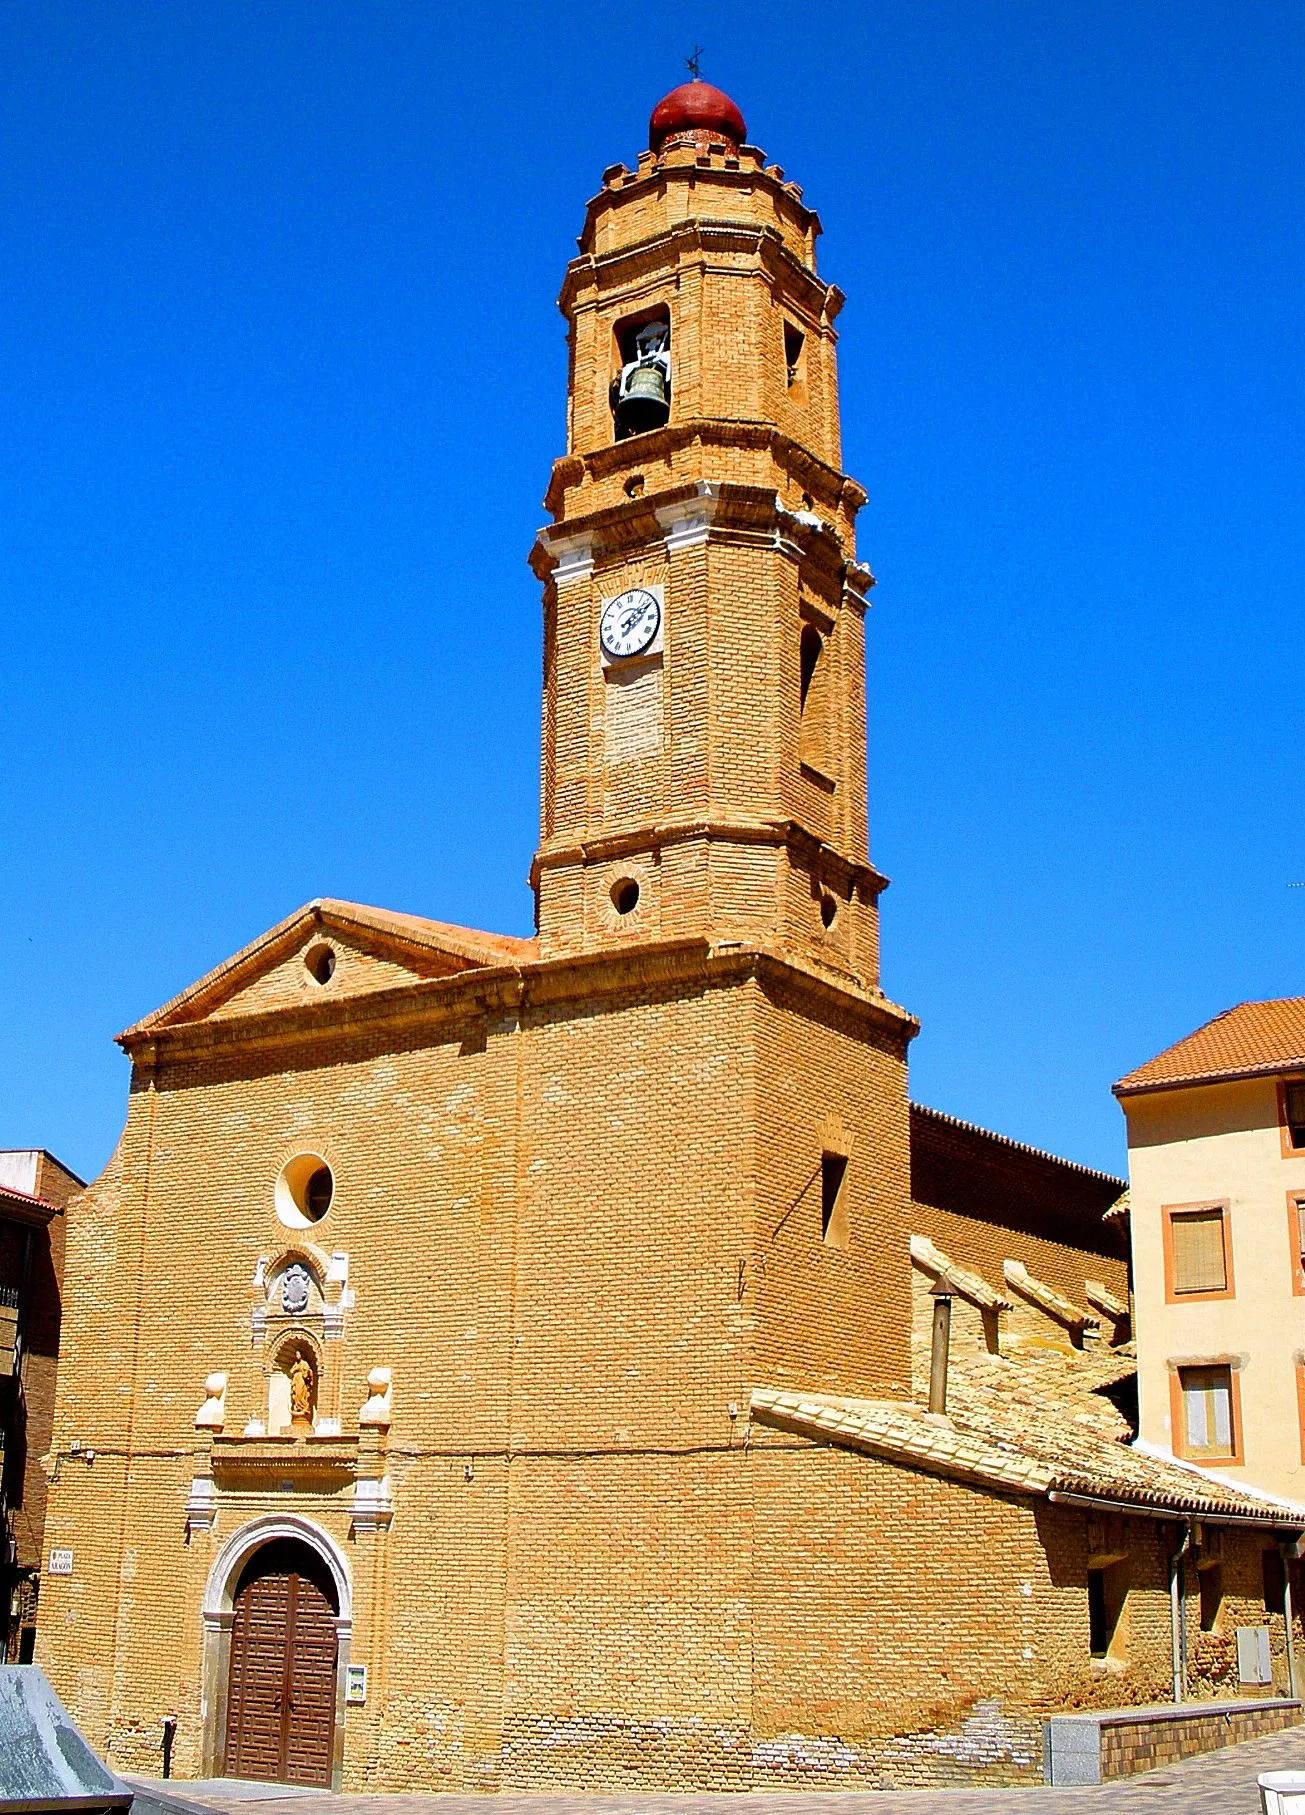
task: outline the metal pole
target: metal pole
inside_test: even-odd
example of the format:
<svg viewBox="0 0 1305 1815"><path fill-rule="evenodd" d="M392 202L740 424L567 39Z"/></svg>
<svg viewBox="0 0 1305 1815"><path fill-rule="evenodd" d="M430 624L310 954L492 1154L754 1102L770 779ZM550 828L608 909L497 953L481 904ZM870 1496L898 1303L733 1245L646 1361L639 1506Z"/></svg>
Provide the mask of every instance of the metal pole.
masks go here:
<svg viewBox="0 0 1305 1815"><path fill-rule="evenodd" d="M1186 1698L1186 1615L1183 1592L1183 1559L1192 1541L1192 1527L1190 1523L1185 1528L1179 1527L1181 1536L1179 1546L1169 1559L1171 1615L1172 1679L1173 1701L1179 1705Z"/></svg>
<svg viewBox="0 0 1305 1815"><path fill-rule="evenodd" d="M946 1409L952 1302L952 1296L949 1283L944 1274L931 1290L934 1302L928 1408L931 1413L945 1413Z"/></svg>
<svg viewBox="0 0 1305 1815"><path fill-rule="evenodd" d="M1284 1581L1284 1607L1289 1696L1293 1699L1297 1698L1298 1690L1293 1628L1293 1602L1291 1580L1291 1560L1285 1546L1281 1552Z"/></svg>

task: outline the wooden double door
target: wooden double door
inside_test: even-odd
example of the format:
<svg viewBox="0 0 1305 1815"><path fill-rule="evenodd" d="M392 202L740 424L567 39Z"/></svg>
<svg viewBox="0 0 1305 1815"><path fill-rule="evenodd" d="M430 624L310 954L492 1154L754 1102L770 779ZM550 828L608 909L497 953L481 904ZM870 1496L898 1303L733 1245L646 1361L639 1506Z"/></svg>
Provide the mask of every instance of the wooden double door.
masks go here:
<svg viewBox="0 0 1305 1815"><path fill-rule="evenodd" d="M321 1558L307 1545L290 1539L273 1541L256 1552L244 1568L235 1591L229 1673L224 1770L227 1776L327 1786L331 1783L337 1692L337 1599L330 1573Z"/></svg>

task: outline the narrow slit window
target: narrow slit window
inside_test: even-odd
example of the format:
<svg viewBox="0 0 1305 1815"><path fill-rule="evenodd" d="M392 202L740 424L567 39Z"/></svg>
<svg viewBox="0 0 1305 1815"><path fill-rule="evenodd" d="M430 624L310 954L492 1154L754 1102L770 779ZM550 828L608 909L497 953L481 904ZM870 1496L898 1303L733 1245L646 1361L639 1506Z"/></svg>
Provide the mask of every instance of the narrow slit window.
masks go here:
<svg viewBox="0 0 1305 1815"><path fill-rule="evenodd" d="M1185 1368L1179 1370L1183 1431L1183 1454L1190 1459L1232 1459L1236 1452L1231 1370L1227 1365Z"/></svg>
<svg viewBox="0 0 1305 1815"><path fill-rule="evenodd" d="M788 388L792 389L801 382L802 372L802 358L805 342L805 336L798 328L789 322L784 323L784 347L787 383Z"/></svg>
<svg viewBox="0 0 1305 1815"><path fill-rule="evenodd" d="M805 716L812 688L823 651L823 641L818 631L813 625L807 624L802 629L800 643L800 710Z"/></svg>
<svg viewBox="0 0 1305 1815"><path fill-rule="evenodd" d="M1223 1582L1222 1569L1219 1564L1212 1564L1199 1570L1198 1574L1200 1598L1200 1628L1202 1632L1216 1633L1220 1630L1219 1619L1223 1598Z"/></svg>
<svg viewBox="0 0 1305 1815"><path fill-rule="evenodd" d="M1219 1293L1229 1290L1225 1230L1225 1212L1221 1207L1193 1210L1171 1214L1172 1266L1172 1288L1175 1295Z"/></svg>
<svg viewBox="0 0 1305 1815"><path fill-rule="evenodd" d="M1128 1561L1123 1560L1103 1568L1089 1569L1087 1573L1087 1589L1089 1624L1089 1647L1092 1658L1100 1660L1120 1654L1121 1620L1127 1594L1128 1578Z"/></svg>
<svg viewBox="0 0 1305 1815"><path fill-rule="evenodd" d="M1110 1632L1106 1603L1104 1574L1102 1570L1093 1569L1088 1571L1087 1580L1089 1619L1089 1646L1091 1655L1098 1658L1105 1657L1109 1648Z"/></svg>
<svg viewBox="0 0 1305 1815"><path fill-rule="evenodd" d="M808 621L802 624L799 646L799 703L800 761L825 776L830 773L829 750L832 704L829 696L830 680L830 654L827 638L815 624Z"/></svg>
<svg viewBox="0 0 1305 1815"><path fill-rule="evenodd" d="M848 1163L847 1156L827 1152L822 1155L821 1174L822 1206L822 1237L826 1245L842 1248L847 1246L848 1234L844 1187Z"/></svg>
<svg viewBox="0 0 1305 1815"><path fill-rule="evenodd" d="M1305 1149L1305 1082L1288 1083L1284 1088L1284 1108L1288 1139L1293 1149Z"/></svg>
<svg viewBox="0 0 1305 1815"><path fill-rule="evenodd" d="M1266 1614L1284 1614L1285 1608L1286 1573L1282 1554L1276 1549L1267 1549L1261 1552L1263 1606Z"/></svg>

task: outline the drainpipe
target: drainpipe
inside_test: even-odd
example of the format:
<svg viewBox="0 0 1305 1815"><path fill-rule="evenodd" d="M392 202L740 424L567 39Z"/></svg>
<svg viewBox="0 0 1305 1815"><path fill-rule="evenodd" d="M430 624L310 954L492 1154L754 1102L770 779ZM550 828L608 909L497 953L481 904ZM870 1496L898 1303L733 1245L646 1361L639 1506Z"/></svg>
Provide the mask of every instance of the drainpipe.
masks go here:
<svg viewBox="0 0 1305 1815"><path fill-rule="evenodd" d="M933 1301L932 1341L928 1409L932 1413L945 1413L946 1407L953 1287L945 1272L937 1280L931 1290Z"/></svg>
<svg viewBox="0 0 1305 1815"><path fill-rule="evenodd" d="M1186 1697L1186 1612L1185 1608L1183 1559L1192 1546L1193 1526L1190 1520L1182 1529L1182 1538L1178 1548L1169 1559L1169 1576L1171 1611L1172 1678L1173 1702L1182 1703Z"/></svg>

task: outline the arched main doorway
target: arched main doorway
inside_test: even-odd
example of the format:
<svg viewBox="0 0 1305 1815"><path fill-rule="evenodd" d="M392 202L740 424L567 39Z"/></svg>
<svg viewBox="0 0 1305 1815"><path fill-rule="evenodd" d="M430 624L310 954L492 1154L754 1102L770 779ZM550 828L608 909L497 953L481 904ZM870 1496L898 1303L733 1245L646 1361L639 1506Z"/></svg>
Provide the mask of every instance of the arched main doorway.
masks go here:
<svg viewBox="0 0 1305 1815"><path fill-rule="evenodd" d="M337 1586L323 1556L299 1538L281 1537L264 1544L246 1559L233 1588L224 1762L226 1776L326 1786L331 1785L337 1693L337 1628L340 1609Z"/></svg>

